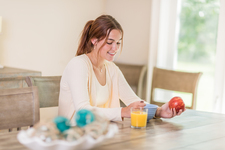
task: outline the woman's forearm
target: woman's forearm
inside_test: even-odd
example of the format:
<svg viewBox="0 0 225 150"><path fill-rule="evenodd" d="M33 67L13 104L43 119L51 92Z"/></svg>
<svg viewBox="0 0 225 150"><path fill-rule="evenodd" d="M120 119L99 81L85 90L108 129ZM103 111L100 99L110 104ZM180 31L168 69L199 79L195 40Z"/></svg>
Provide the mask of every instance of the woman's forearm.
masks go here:
<svg viewBox="0 0 225 150"><path fill-rule="evenodd" d="M129 107L123 107L121 110L121 117L124 118L130 118L130 112L128 108Z"/></svg>

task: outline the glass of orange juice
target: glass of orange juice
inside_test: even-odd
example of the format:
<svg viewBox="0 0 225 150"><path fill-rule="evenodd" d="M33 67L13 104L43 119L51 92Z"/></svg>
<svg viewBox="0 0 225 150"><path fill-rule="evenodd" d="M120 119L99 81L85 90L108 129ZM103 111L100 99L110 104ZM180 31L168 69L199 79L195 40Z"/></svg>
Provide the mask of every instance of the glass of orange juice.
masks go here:
<svg viewBox="0 0 225 150"><path fill-rule="evenodd" d="M140 129L142 128L146 128L147 118L148 113L148 109L146 108L142 108L143 107L139 108L131 108L131 128L136 128Z"/></svg>

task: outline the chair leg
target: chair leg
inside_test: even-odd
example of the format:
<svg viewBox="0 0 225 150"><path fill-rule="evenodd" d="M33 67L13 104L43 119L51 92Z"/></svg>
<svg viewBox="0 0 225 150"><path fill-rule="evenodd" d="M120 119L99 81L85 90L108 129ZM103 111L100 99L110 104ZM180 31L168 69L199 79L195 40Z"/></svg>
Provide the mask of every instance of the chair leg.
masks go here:
<svg viewBox="0 0 225 150"><path fill-rule="evenodd" d="M12 132L12 129L9 129L9 132Z"/></svg>

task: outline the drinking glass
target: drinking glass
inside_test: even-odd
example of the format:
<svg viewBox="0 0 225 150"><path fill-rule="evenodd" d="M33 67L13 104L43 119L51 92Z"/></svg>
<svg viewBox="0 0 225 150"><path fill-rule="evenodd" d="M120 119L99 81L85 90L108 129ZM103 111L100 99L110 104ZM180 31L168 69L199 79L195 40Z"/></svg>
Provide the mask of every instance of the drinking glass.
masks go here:
<svg viewBox="0 0 225 150"><path fill-rule="evenodd" d="M148 109L146 108L142 108L143 107L139 108L131 108L131 128L141 129L142 128L146 128L147 121Z"/></svg>

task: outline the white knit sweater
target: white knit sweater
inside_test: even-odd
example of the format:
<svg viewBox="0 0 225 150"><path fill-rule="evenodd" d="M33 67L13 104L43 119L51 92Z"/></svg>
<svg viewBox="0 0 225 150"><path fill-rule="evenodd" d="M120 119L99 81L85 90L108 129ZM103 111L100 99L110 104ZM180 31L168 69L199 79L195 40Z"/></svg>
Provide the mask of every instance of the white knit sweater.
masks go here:
<svg viewBox="0 0 225 150"><path fill-rule="evenodd" d="M112 62L107 61L105 65L108 77L106 82L109 87L110 91L110 96L109 100L105 104L100 107L95 107L95 104L92 103L92 101L96 96L96 80L93 79L94 75L92 64L90 60L87 55L84 54L79 56L74 57L68 64L65 69L62 76L60 85L59 106L59 115L72 119L73 114L77 111L84 108L89 109L94 108L102 114L104 114L109 120L116 121L122 121L121 114L121 109L119 99L120 99L127 105L133 102L141 100L133 91L128 84L119 68ZM155 114L156 109L152 109L152 114Z"/></svg>

